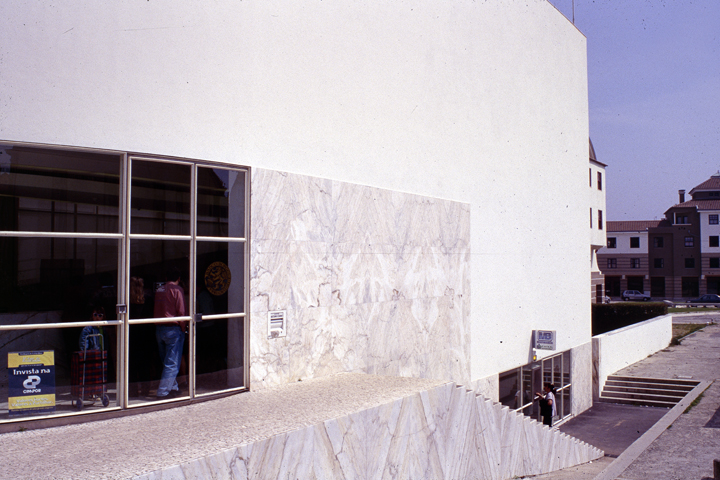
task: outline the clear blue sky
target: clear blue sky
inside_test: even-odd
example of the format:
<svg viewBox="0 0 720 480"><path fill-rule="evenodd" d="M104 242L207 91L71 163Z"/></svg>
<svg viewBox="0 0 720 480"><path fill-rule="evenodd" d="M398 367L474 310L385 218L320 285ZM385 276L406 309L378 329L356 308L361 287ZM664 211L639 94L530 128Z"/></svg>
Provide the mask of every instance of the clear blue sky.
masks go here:
<svg viewBox="0 0 720 480"><path fill-rule="evenodd" d="M590 127L590 133L599 161L608 165L606 174L607 220L650 220L661 217L667 209L678 202L678 189L690 190L720 170L720 0L575 0L575 26L587 37ZM572 0L550 0L571 22L573 17Z"/></svg>

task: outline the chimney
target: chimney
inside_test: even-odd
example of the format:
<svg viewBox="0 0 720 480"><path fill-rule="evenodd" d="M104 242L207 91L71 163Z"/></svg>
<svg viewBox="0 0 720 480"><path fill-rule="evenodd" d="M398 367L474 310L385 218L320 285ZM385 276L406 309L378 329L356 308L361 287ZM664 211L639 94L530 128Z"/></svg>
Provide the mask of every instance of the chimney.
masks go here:
<svg viewBox="0 0 720 480"><path fill-rule="evenodd" d="M679 197L679 203L684 203L685 201L685 190L680 190L678 191Z"/></svg>

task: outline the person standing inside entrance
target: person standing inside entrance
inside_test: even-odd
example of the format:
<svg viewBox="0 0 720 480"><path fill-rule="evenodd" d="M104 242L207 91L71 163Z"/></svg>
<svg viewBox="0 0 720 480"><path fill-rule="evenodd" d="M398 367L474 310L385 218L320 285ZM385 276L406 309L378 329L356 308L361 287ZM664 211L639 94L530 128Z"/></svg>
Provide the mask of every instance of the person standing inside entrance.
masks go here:
<svg viewBox="0 0 720 480"><path fill-rule="evenodd" d="M164 399L177 397L179 393L178 384L176 378L181 365L185 333L187 326L187 322L183 321L156 324L156 335L162 367L161 379L157 392L157 399ZM164 285L160 286L155 294L154 317L159 318L186 316L186 310L184 296L184 290L179 284L181 276L180 271L176 268L171 268L166 274L166 281Z"/></svg>
<svg viewBox="0 0 720 480"><path fill-rule="evenodd" d="M543 420L543 424L552 427L553 417L557 416L557 410L555 398L555 387L550 383L545 383L543 389L545 393L536 392L536 397L539 401L541 413Z"/></svg>

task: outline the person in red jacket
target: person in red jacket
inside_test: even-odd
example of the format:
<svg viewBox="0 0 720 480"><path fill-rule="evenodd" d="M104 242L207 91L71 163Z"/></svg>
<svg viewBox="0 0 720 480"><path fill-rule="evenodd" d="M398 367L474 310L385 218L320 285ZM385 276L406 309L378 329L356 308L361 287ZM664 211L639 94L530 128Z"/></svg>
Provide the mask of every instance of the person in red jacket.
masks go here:
<svg viewBox="0 0 720 480"><path fill-rule="evenodd" d="M176 378L180 368L182 357L185 333L188 323L184 321L177 321L168 323L156 324L156 337L163 366L160 383L157 392L157 399L173 398L179 395L179 390ZM166 283L159 287L155 295L154 318L177 317L186 316L187 312L184 297L184 290L179 284L181 276L180 271L176 268L172 268L166 274Z"/></svg>

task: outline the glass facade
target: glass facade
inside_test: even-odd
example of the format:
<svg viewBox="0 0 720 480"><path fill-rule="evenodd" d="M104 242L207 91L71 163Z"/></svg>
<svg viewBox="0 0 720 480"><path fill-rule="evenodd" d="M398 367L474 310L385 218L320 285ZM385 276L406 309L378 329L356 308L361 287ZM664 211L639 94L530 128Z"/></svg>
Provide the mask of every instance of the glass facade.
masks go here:
<svg viewBox="0 0 720 480"><path fill-rule="evenodd" d="M558 414L557 421L572 414L571 395L572 391L571 370L571 359L570 350L499 374L499 399L501 404L515 411L521 411L524 415L533 417L541 421L539 405L534 400L536 392L541 392L544 383L552 383L556 390L557 410Z"/></svg>
<svg viewBox="0 0 720 480"><path fill-rule="evenodd" d="M112 152L8 144L0 146L0 296L0 420L75 413L81 410L119 409L156 402L166 348L157 333L165 327L179 328L183 348L176 377L178 399L247 387L246 311L248 270L247 209L249 174L247 169L201 163L184 159L160 158ZM175 291L178 309L171 311L165 306L165 290ZM178 282L169 281L166 272L177 272Z"/></svg>

